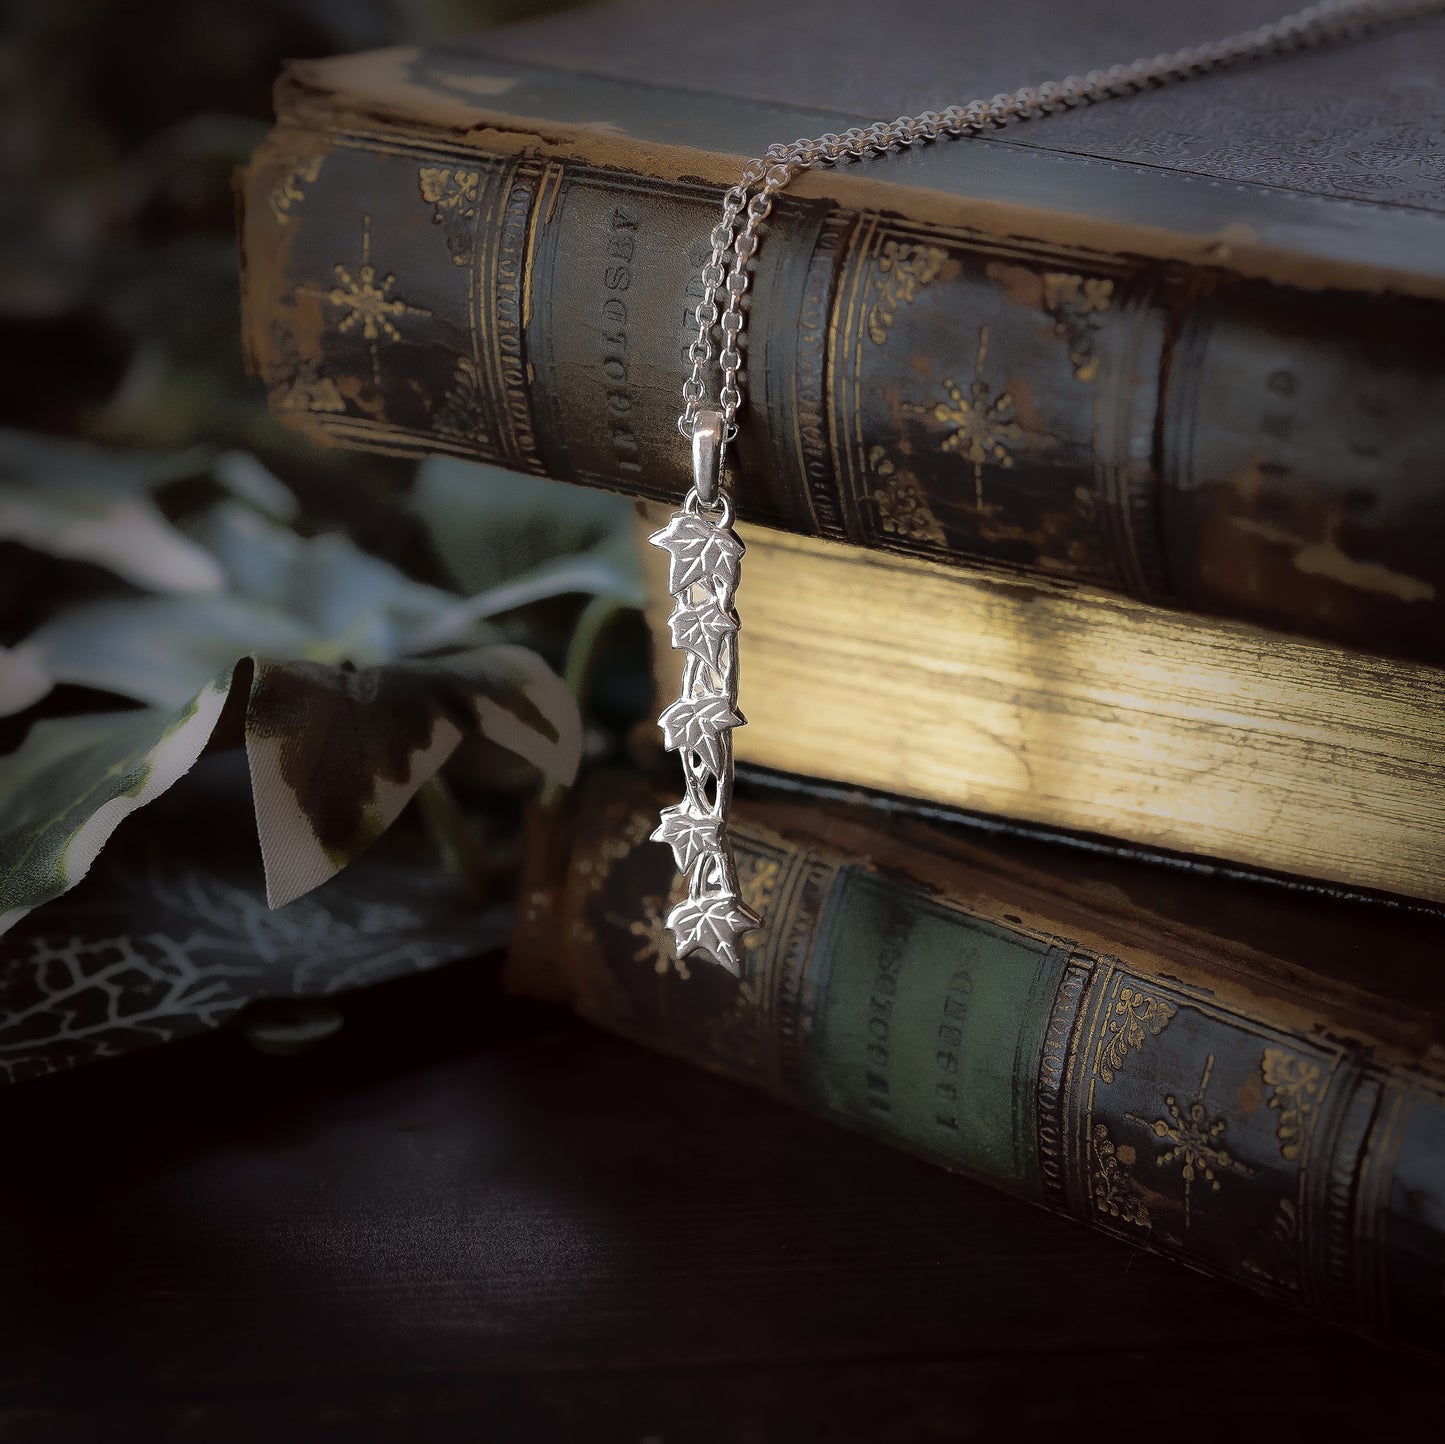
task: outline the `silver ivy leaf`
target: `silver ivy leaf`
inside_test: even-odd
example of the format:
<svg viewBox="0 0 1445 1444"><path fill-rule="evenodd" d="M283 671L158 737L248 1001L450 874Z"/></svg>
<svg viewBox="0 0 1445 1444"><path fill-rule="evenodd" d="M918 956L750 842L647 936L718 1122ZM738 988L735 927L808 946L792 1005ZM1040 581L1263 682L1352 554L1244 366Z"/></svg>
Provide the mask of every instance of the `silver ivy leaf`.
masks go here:
<svg viewBox="0 0 1445 1444"><path fill-rule="evenodd" d="M672 849L678 871L685 874L690 871L696 861L704 855L717 853L721 846L719 834L721 820L714 816L694 814L684 804L666 808L661 814L658 826L651 835L651 840L668 844Z"/></svg>
<svg viewBox="0 0 1445 1444"><path fill-rule="evenodd" d="M715 591L721 607L730 606L737 587L744 545L730 528L721 527L697 514L679 510L673 514L667 526L651 535L648 541L671 554L669 590L674 595L684 594L693 584L704 583Z"/></svg>
<svg viewBox="0 0 1445 1444"><path fill-rule="evenodd" d="M715 776L722 773L721 734L731 728L745 724L745 718L730 705L725 695L706 695L694 698L685 697L671 704L659 717L659 725L663 730L666 749L676 751L693 750Z"/></svg>
<svg viewBox="0 0 1445 1444"><path fill-rule="evenodd" d="M669 621L673 647L691 651L717 672L721 670L721 657L724 644L736 636L739 626L737 615L732 610L723 608L711 594L706 594L697 605L690 606L679 603Z"/></svg>
<svg viewBox="0 0 1445 1444"><path fill-rule="evenodd" d="M704 953L739 978L743 971L743 954L741 938L761 926L761 919L734 894L720 893L685 899L672 909L666 925L674 934L679 961L696 952Z"/></svg>

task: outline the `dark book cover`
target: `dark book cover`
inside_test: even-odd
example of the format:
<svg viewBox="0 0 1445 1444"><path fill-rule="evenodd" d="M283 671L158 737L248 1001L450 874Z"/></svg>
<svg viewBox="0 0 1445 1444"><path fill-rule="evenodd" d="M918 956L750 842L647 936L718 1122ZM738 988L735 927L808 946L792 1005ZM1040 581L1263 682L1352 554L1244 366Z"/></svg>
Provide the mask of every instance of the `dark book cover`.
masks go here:
<svg viewBox="0 0 1445 1444"><path fill-rule="evenodd" d="M1440 126L1445 23L1427 20L1316 54L1290 56L977 137L800 177L775 207L753 274L737 492L743 518L907 554L1008 568L1397 655L1441 660L1445 363L1435 342L1445 311L1445 168L1431 137ZM293 65L278 85L278 124L242 183L247 346L279 414L324 439L403 453L444 451L647 497L676 499L687 487L687 450L674 429L689 337L690 287L724 188L770 142L837 129L888 104L940 104L1260 22L1274 11L1242 0L1164 14L1036 1L983 17L928 4L859 57L861 7L741 15L767 41L701 63L713 26L696 5L605 7L460 44Z"/></svg>
<svg viewBox="0 0 1445 1444"><path fill-rule="evenodd" d="M742 800L734 832L743 900L767 920L749 941L742 982L713 965L676 962L663 924L677 886L667 849L648 841L663 795L634 776L601 773L538 859L513 951L512 983L527 992L565 999L590 1020L1044 1206L1366 1333L1433 1349L1445 1347L1445 1010L1439 961L1445 928L1439 911L1370 903L1197 869L1183 872L1006 835L986 837L856 806L754 791Z"/></svg>

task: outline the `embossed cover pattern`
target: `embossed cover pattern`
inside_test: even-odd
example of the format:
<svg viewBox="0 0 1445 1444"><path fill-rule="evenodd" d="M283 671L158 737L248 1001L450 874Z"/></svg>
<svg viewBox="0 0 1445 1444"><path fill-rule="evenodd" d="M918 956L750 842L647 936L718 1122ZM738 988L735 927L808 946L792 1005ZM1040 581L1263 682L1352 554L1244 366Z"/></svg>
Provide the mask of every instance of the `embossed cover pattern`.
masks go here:
<svg viewBox="0 0 1445 1444"><path fill-rule="evenodd" d="M601 778L578 813L578 825L514 945L513 982L564 994L589 1019L1103 1229L1370 1333L1440 1350L1445 1223L1445 1081L1430 1051L1443 1026L1440 985L1423 976L1401 989L1381 969L1378 993L1341 983L1331 961L1362 945L1399 949L1397 969L1429 970L1439 953L1439 920L1405 924L1369 910L1310 918L1310 908L1249 884L1211 884L1190 904L1143 864L1091 878L1089 864L1036 847L1027 858L920 825L756 797L743 807L736 837L744 898L768 920L750 942L742 984L713 969L679 969L662 928L671 875L665 850L647 843L651 798L634 779ZM1255 946L1273 932L1285 951L1274 957ZM1216 936L1198 926L1190 908L1224 930Z"/></svg>
<svg viewBox="0 0 1445 1444"><path fill-rule="evenodd" d="M753 287L747 366L753 398L739 437L738 513L748 520L899 552L1041 575L1402 657L1445 661L1445 472L1445 361L1436 342L1445 313L1445 224L1425 213L1384 210L1254 187L1241 192L1075 158L1068 186L1055 193L1027 150L983 141L824 178L834 196L791 195L776 208ZM442 451L661 500L681 497L689 479L674 425L688 332L688 288L719 192L703 175L732 173L725 133L706 152L687 148L669 118L679 96L436 51L401 51L297 67L282 85L282 122L251 165L244 185L245 312L248 353L280 416L328 440L413 454ZM733 104L736 143L790 119ZM617 120L543 119L580 110Z"/></svg>

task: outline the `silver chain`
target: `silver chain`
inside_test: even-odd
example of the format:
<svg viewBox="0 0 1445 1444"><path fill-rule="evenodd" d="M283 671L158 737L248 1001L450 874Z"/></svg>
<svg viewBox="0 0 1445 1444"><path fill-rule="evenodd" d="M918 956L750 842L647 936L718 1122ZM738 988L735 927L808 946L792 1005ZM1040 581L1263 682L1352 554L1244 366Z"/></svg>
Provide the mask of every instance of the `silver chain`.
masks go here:
<svg viewBox="0 0 1445 1444"><path fill-rule="evenodd" d="M680 696L659 718L667 748L680 754L686 794L680 803L664 810L652 838L671 846L688 891L666 917L679 961L701 954L742 977L747 966L744 938L762 922L743 898L727 832L733 781L733 730L746 722L738 707L738 617L734 606L744 545L732 529L733 509L725 489L724 451L737 434L736 418L744 400L741 343L745 322L744 302L760 232L780 191L801 171L953 136L974 135L1024 119L1121 96L1254 59L1353 38L1380 27L1445 12L1445 0L1322 0L1308 8L1237 36L933 112L770 147L765 156L748 162L738 183L725 193L721 218L711 233L711 255L700 271L701 298L693 312L697 327L678 429L692 443L694 483L681 508L649 540L670 555L668 590L676 603L669 624L674 646L685 652ZM706 403L706 379L719 329L717 402ZM726 291L726 305L719 311L718 288Z"/></svg>
<svg viewBox="0 0 1445 1444"><path fill-rule="evenodd" d="M1445 12L1445 0L1322 0L1315 4L1263 26L1230 37L1016 91L895 120L770 146L765 156L748 161L738 182L724 195L721 219L710 234L711 254L699 273L702 294L693 314L698 332L688 351L693 367L682 389L684 407L677 424L682 436L690 438L698 412L706 408L706 375L714 354L714 331L721 330L718 370L721 378L716 407L724 419L726 444L736 436L736 417L744 401L741 349L750 266L776 196L802 171L952 137L980 134L1019 121L1142 91L1253 60L1357 38L1376 29ZM721 314L716 299L720 287L727 293Z"/></svg>

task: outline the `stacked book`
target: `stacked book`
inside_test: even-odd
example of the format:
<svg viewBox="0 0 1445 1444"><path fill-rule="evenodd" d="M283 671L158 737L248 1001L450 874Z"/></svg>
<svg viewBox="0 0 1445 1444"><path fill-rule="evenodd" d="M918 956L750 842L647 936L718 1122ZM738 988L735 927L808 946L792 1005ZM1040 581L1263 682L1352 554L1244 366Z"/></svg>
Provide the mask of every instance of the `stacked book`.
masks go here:
<svg viewBox="0 0 1445 1444"><path fill-rule="evenodd" d="M674 961L662 924L675 884L668 851L647 839L676 785L641 773L596 774L574 801L527 890L511 971L523 990L563 997L598 1022L1105 1230L1381 1337L1445 1348L1445 355L1445 170L1418 129L1372 127L1335 99L1364 60L1381 88L1438 112L1445 30L1437 24L1003 134L801 178L773 211L753 277L736 502L746 543L737 848L745 898L768 922L750 941L745 980ZM542 22L466 44L293 65L278 87L279 122L242 181L247 348L278 414L324 441L409 455L448 453L636 496L645 533L690 484L675 424L692 308L688 292L724 187L767 144L1048 70L1192 39L1254 11L1238 2L1102 34L1092 7L1014 6L959 42L957 67L910 49L912 90L894 97L896 61L861 79L837 46L815 55L812 108L798 108L785 58L805 53L805 20L774 19L767 47L741 47L725 95L659 83L708 72L689 49L709 27L653 5ZM649 580L660 698L676 692L665 576Z"/></svg>

